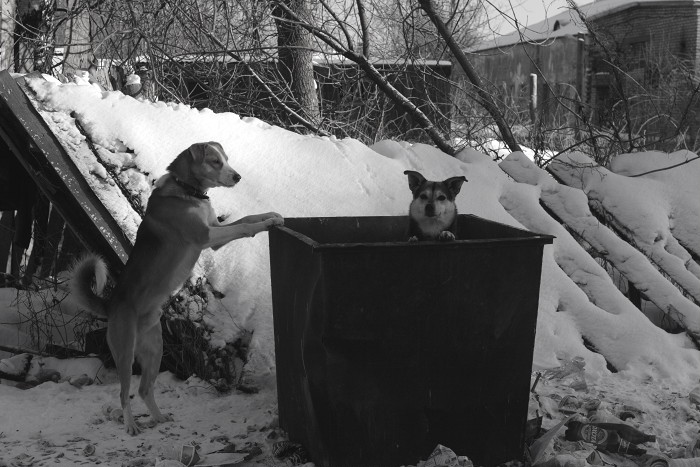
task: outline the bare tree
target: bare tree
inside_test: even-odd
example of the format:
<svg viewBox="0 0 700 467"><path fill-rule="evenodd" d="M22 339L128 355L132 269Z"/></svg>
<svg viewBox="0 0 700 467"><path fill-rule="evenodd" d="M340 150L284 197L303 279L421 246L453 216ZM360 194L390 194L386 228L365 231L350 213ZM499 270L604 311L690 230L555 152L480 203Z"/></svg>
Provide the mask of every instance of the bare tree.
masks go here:
<svg viewBox="0 0 700 467"><path fill-rule="evenodd" d="M624 18L615 15L609 21L605 15L590 21L582 10L571 1L571 15L577 15L589 32L584 36L532 41L522 34L518 44L501 49L504 58L497 58L495 49L482 53L481 61L494 60L488 68L481 62L482 70L500 68L495 64L511 60L526 69L529 65L539 80L540 99L534 120L528 113L528 86L504 86L503 74L483 75L482 82L488 93L502 108L507 126L513 129L521 143L535 150L535 162L544 166L560 153L576 150L584 152L605 167L616 154L651 149L666 151L681 149L697 150L700 146L697 105L700 95L700 81L691 60L679 53L679 43L658 34L647 42L631 41L627 35L640 29L637 23L624 24ZM581 60L576 66L580 72L580 77L568 72L560 76L555 70L540 67L548 58L565 52L578 54ZM518 56L527 59L531 63L518 62Z"/></svg>
<svg viewBox="0 0 700 467"><path fill-rule="evenodd" d="M14 70L13 64L14 60L14 42L15 26L16 4L16 0L0 0L0 69L9 69Z"/></svg>
<svg viewBox="0 0 700 467"><path fill-rule="evenodd" d="M305 22L310 22L310 15L307 0L270 0L273 14L277 28L277 35L278 53L281 75L288 86L300 113L307 117L311 122L318 122L320 118L319 103L313 73L313 52L311 48L311 34L294 19L297 18Z"/></svg>
<svg viewBox="0 0 700 467"><path fill-rule="evenodd" d="M334 52L356 64L365 74L373 82L393 101L411 115L439 148L450 155L456 151L439 131L425 113L386 79L374 65L366 54L369 49L366 19L360 18L358 22L363 29L360 34L360 47L356 47L354 35L351 30L351 25L340 17L328 4L325 0L320 1L328 14L334 19L342 34L338 37L327 30L321 28L299 16L284 4L280 2L279 6L284 8L290 20L307 30ZM361 16L365 10L362 0L356 0L358 5L363 5L356 10Z"/></svg>
<svg viewBox="0 0 700 467"><path fill-rule="evenodd" d="M512 151L520 151L521 149L514 137L508 124L493 98L486 90L479 75L469 61L461 47L455 40L451 32L436 10L432 0L419 0L421 6L437 29L440 36L447 44L453 55L466 74L472 84L473 84L480 99L480 104L483 105L495 122L504 141Z"/></svg>
<svg viewBox="0 0 700 467"><path fill-rule="evenodd" d="M473 86L463 87L449 78L453 52L416 0L269 0L262 2L243 0L224 2L209 0L151 0L133 1L103 0L91 3L86 0L73 0L68 12L55 21L56 45L69 51L55 73L70 73L64 65L90 62L93 56L110 71L106 87L124 89L125 76L136 72L144 84L142 95L178 101L219 111L230 110L291 129L354 137L369 143L388 137L431 142L450 154L494 125L489 115L467 115L461 102L482 101ZM436 4L450 32L451 47L458 49L474 37L479 17L479 2L471 4L463 0L441 0ZM90 26L76 31L77 24ZM458 135L465 129L470 138Z"/></svg>

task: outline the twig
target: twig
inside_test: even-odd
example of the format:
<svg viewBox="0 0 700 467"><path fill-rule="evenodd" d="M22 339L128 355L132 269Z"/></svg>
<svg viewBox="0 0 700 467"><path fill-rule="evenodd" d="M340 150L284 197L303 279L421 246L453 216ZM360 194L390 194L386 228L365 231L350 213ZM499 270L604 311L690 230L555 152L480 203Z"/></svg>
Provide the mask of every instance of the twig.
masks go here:
<svg viewBox="0 0 700 467"><path fill-rule="evenodd" d="M638 177L667 170L668 170L687 164L696 160L700 159L700 155L695 157L687 160L673 165L661 168L656 169L641 173L632 175L629 175L629 177Z"/></svg>

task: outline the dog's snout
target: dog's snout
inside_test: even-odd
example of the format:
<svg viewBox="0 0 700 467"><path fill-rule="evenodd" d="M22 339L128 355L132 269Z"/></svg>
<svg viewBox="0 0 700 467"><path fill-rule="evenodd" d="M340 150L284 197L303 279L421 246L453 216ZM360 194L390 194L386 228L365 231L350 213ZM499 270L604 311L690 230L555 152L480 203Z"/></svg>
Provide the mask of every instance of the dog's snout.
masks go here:
<svg viewBox="0 0 700 467"><path fill-rule="evenodd" d="M220 179L222 186L228 186L230 187L235 185L242 179L241 175L232 168L228 167L226 171L222 171L221 176L220 174Z"/></svg>
<svg viewBox="0 0 700 467"><path fill-rule="evenodd" d="M433 217L435 214L435 208L433 204L427 204L425 207L425 214L430 217Z"/></svg>

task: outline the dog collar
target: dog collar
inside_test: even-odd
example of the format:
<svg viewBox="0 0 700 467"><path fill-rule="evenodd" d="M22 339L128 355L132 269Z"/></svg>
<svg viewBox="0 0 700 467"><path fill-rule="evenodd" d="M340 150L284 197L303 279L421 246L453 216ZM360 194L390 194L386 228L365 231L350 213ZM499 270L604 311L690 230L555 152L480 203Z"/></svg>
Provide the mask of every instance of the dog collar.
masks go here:
<svg viewBox="0 0 700 467"><path fill-rule="evenodd" d="M182 181L175 177L173 177L174 181L181 187L183 188L188 195L204 200L208 200L209 198L206 193L185 182Z"/></svg>

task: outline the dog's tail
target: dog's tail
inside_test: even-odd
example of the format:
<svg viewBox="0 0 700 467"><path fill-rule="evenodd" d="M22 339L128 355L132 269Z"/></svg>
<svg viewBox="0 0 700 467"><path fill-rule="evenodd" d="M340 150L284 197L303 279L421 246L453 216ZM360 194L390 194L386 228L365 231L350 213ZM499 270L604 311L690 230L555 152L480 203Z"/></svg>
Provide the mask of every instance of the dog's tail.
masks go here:
<svg viewBox="0 0 700 467"><path fill-rule="evenodd" d="M69 284L70 290L77 304L94 314L106 318L107 316L105 301L101 296L108 278L108 270L105 262L100 256L93 254L88 254L77 260L71 269L70 274L71 278Z"/></svg>

